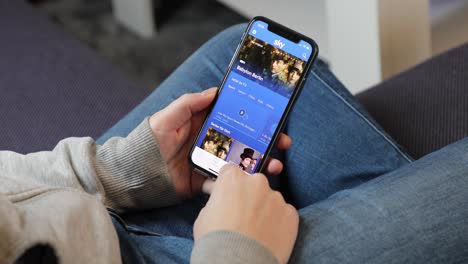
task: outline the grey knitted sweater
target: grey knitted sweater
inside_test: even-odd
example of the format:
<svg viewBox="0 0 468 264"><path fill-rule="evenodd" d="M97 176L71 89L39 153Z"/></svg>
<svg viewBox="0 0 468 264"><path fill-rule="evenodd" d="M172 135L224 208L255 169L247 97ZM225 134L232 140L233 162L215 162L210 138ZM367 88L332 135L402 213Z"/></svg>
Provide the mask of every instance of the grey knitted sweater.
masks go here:
<svg viewBox="0 0 468 264"><path fill-rule="evenodd" d="M0 151L0 263L13 263L28 249L37 244L47 244L52 247L61 263L121 263L118 238L106 207L121 212L174 205L178 201L156 142L149 127L147 118L126 138L112 138L102 145L97 145L92 138L70 138L63 140L51 151L34 153L25 155L7 151ZM220 230L206 235L194 244L191 259L191 263L276 263L277 261L270 251L254 240L238 233Z"/></svg>

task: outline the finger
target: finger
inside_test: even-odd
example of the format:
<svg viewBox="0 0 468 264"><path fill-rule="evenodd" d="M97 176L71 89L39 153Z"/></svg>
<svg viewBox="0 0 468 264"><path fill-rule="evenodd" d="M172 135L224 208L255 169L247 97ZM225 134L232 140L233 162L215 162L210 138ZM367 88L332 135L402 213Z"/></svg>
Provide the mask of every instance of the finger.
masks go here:
<svg viewBox="0 0 468 264"><path fill-rule="evenodd" d="M221 167L221 168L219 171L219 177L223 177L227 175L244 175L243 171L237 166L233 164L229 163Z"/></svg>
<svg viewBox="0 0 468 264"><path fill-rule="evenodd" d="M248 174L235 165L230 163L223 165L219 171L219 172L218 176L216 180L216 185L223 186L227 186L232 185L233 181L237 181L245 178ZM215 190L219 188L215 187Z"/></svg>
<svg viewBox="0 0 468 264"><path fill-rule="evenodd" d="M182 126L177 129L176 130L176 138L177 142L185 142L186 139L190 136L191 132L191 122L185 122Z"/></svg>
<svg viewBox="0 0 468 264"><path fill-rule="evenodd" d="M215 185L215 181L214 181L210 179L206 179L203 183L202 188L203 193L207 194L211 194L213 189Z"/></svg>
<svg viewBox="0 0 468 264"><path fill-rule="evenodd" d="M160 112L164 113L158 117L161 118L160 122L164 124L171 124L172 127L179 127L184 124L189 120L196 114L208 108L213 101L216 94L217 88L211 88L199 93L185 94L177 99L164 109Z"/></svg>
<svg viewBox="0 0 468 264"><path fill-rule="evenodd" d="M214 87L205 90L199 93L196 93L186 94L180 97L175 101L176 105L180 105L179 109L180 108L188 108L190 111L191 115L193 115L197 113L206 109L211 103L216 95L217 89L218 88Z"/></svg>
<svg viewBox="0 0 468 264"><path fill-rule="evenodd" d="M213 187L207 191L211 191L211 197L215 197L220 195L224 195L229 189L231 191L240 185L242 185L241 183L246 181L251 175L246 172L242 170L237 166L233 164L228 163L221 167L218 174L216 181L211 185L211 183L206 186L208 188Z"/></svg>
<svg viewBox="0 0 468 264"><path fill-rule="evenodd" d="M279 139L277 143L277 148L281 150L286 150L290 148L292 143L292 139L287 135L283 133L281 133Z"/></svg>
<svg viewBox="0 0 468 264"><path fill-rule="evenodd" d="M268 162L267 160L266 170L267 174L272 175L277 175L281 173L284 167L282 162L277 159L271 158L269 158Z"/></svg>

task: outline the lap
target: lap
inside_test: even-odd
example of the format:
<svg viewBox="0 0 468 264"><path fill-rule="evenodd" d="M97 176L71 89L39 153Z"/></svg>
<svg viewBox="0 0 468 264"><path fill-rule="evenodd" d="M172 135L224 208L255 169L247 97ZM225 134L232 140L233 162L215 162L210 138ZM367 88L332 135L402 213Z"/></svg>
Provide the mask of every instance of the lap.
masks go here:
<svg viewBox="0 0 468 264"><path fill-rule="evenodd" d="M299 210L300 220L299 232L290 263L463 263L468 261L468 250L465 246L468 242L468 176L468 138L419 160L354 188L338 192L328 198ZM126 229L114 219L119 236L124 259L132 260L128 263L138 263L134 260L144 259L149 263L158 262L171 263L189 262L193 242L190 237L179 236L164 233L164 229L151 226L152 213L148 212L140 216L147 217L148 223L135 226L127 223ZM157 234L152 231L162 232Z"/></svg>
<svg viewBox="0 0 468 264"><path fill-rule="evenodd" d="M189 263L191 253L193 245L193 241L192 239L169 235L164 235L145 230L141 228L127 225L129 224L124 222L118 216L111 214L113 223L119 238L119 244L123 263Z"/></svg>
<svg viewBox="0 0 468 264"><path fill-rule="evenodd" d="M314 67L301 96L291 114L287 127L287 132L293 139L293 146L284 156L285 174L281 176L281 190L299 208L321 201L336 192L356 186L408 163L409 159L384 132L380 130L344 87L336 79L324 63L319 61ZM184 93L201 91L206 88L219 85L223 77L245 27L245 25L239 25L222 32L204 45L183 64L147 98L131 112L99 138L97 143L102 143L110 137L125 136L137 126L143 118L160 110ZM122 216L128 225L141 229L145 232L152 232L160 234L164 237L178 237L184 241L191 238L193 222L203 204L188 201L178 206Z"/></svg>
<svg viewBox="0 0 468 264"><path fill-rule="evenodd" d="M417 161L352 189L341 191L322 201L300 210L300 223L299 234L291 261L293 263L317 262L336 263L463 263L468 261L468 209L468 139L465 139Z"/></svg>
<svg viewBox="0 0 468 264"><path fill-rule="evenodd" d="M293 146L283 156L286 171L280 178L282 191L291 203L300 208L321 200L340 190L350 188L409 163L409 158L396 145L372 120L348 91L333 75L324 63L318 61L314 67L300 97L293 110L289 119L286 132L293 138ZM160 110L184 93L200 91L206 88L219 85L246 25L237 25L222 32L205 44L164 81L155 91L130 113L105 133L97 142L101 143L112 136L125 136L137 126L143 118Z"/></svg>
<svg viewBox="0 0 468 264"><path fill-rule="evenodd" d="M292 204L299 208L318 202L341 190L352 188L409 163L411 159L372 119L343 85L336 78L322 62L318 61L304 86L303 91L289 118L287 132L293 140L293 145L284 157L285 169L281 184L282 190Z"/></svg>

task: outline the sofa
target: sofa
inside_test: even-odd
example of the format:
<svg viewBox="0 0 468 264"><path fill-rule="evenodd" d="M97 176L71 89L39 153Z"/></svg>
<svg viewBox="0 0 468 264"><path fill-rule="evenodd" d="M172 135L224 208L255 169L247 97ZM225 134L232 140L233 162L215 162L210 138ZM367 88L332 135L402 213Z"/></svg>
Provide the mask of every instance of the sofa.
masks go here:
<svg viewBox="0 0 468 264"><path fill-rule="evenodd" d="M0 30L2 34L0 44L0 108L2 125L0 127L0 149L25 153L52 149L60 139L72 136L90 136L96 138L138 104L149 93L104 58L50 21L48 17L22 1L0 0ZM468 83L468 45L463 45L431 59L356 96L359 101L382 128L391 136L415 159L443 147L468 135L468 91L465 87Z"/></svg>
<svg viewBox="0 0 468 264"><path fill-rule="evenodd" d="M140 102L149 93L135 82L129 79L124 72L115 67L103 57L98 54L50 21L45 14L23 1L0 0L0 95L1 124L0 129L0 149L26 153L51 149L63 138L73 136L90 136L96 138L115 123Z"/></svg>

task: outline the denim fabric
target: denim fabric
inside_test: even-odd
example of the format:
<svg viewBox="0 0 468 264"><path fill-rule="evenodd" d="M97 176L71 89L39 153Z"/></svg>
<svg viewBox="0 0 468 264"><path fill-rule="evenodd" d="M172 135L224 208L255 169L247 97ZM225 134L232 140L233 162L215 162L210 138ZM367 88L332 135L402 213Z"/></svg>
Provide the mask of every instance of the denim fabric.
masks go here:
<svg viewBox="0 0 468 264"><path fill-rule="evenodd" d="M115 226L119 239L119 243L121 252L122 262L131 264L138 263L189 263L191 252L193 245L193 240L189 238L185 238L174 235L162 235L137 227L130 225L124 221L121 217L114 213L110 212L114 226ZM152 222L149 218L146 222Z"/></svg>
<svg viewBox="0 0 468 264"><path fill-rule="evenodd" d="M464 139L415 162L356 187L336 193L327 199L299 210L300 218L299 234L290 263L468 263L468 139Z"/></svg>
<svg viewBox="0 0 468 264"><path fill-rule="evenodd" d="M322 62L318 61L308 78L303 91L289 119L287 132L293 139L292 148L286 154L284 162L286 166L285 175L282 182L283 193L296 207L301 208L324 199L340 190L351 188L410 162L411 158L407 155L379 128L359 105L345 87L339 82Z"/></svg>
<svg viewBox="0 0 468 264"><path fill-rule="evenodd" d="M401 200L412 190L393 188L391 192L385 189L384 183L390 187L400 184L405 187L405 177L413 174L414 184L422 182L433 188L422 188L423 195L414 194L411 206L416 207L430 201L431 193L436 187L425 181L417 172L418 162L408 166L412 160L388 135L379 128L345 88L333 75L322 61L317 61L290 116L286 131L293 139L292 148L283 155L286 170L279 177L279 188L289 201L301 210L300 235L293 256L293 262L309 262L313 259L319 262L373 262L390 261L404 262L406 255L400 254L398 245L387 243L379 247L380 239L394 239L392 225L399 222L406 223L423 218L423 207L410 213L411 207L406 207L407 202ZM207 197L201 196L177 206L127 214L119 216L112 214L120 238L123 260L129 263L155 263L188 262L192 245L192 226ZM125 136L139 124L144 117L158 111L183 94L219 85L246 25L238 25L223 31L199 49L147 98L136 108L101 137L100 143L113 136ZM416 241L433 235L435 228L429 229L427 235L415 231L435 223L419 226L415 224L399 231L415 239L411 245L414 249L413 256L418 257L427 248L418 248ZM381 216L387 207L398 212ZM359 255L352 255L359 249L364 250ZM433 245L430 241L420 246ZM449 191L450 185L442 190ZM438 178L435 173L430 178ZM336 254L342 248L342 254Z"/></svg>

